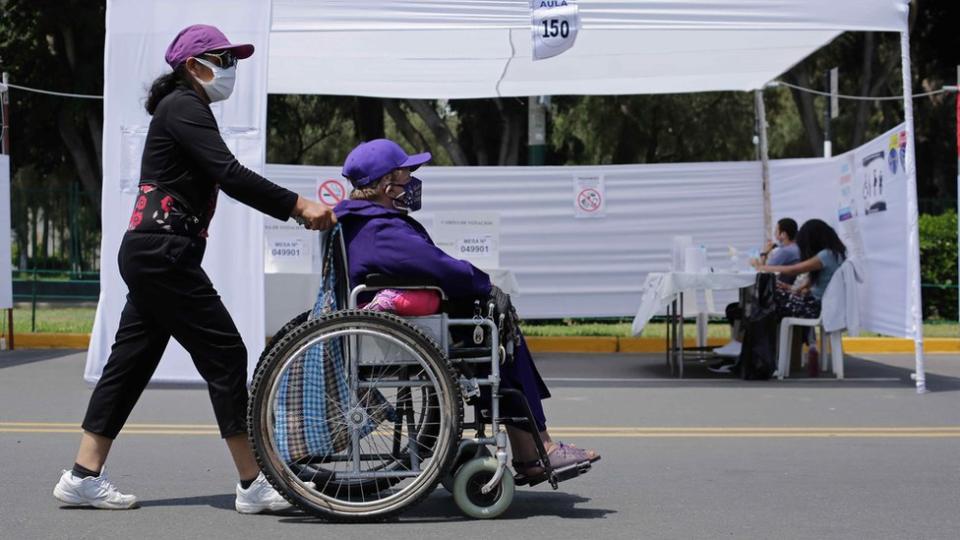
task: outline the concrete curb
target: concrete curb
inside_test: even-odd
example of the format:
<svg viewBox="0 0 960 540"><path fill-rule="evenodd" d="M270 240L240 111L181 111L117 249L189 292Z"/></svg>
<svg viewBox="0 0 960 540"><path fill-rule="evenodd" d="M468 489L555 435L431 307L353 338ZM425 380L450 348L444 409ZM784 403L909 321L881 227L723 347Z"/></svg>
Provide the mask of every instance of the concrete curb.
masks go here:
<svg viewBox="0 0 960 540"><path fill-rule="evenodd" d="M608 336L588 337L540 337L532 336L525 338L532 351L538 353L552 352L577 353L661 353L665 351L665 340L661 338L632 338ZM90 334L22 333L15 335L15 344L18 349L88 349ZM852 354L908 354L913 352L914 345L912 340L897 338L875 338L843 337L843 351ZM925 338L924 343L924 352L934 354L960 354L960 338ZM709 346L718 346L726 343L725 339L711 338L707 341ZM694 339L686 339L685 346L691 347L695 345Z"/></svg>

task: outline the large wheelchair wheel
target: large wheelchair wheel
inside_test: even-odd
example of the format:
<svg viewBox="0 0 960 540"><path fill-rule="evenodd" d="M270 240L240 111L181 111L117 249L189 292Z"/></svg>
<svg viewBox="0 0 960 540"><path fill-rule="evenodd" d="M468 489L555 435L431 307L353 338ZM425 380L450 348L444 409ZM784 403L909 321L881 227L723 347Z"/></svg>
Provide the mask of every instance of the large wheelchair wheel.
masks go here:
<svg viewBox="0 0 960 540"><path fill-rule="evenodd" d="M296 326L276 336L274 345L263 355L254 378L249 413L249 429L256 456L266 477L287 499L306 512L337 521L381 520L411 507L429 494L452 464L461 435L462 401L455 375L443 352L421 330L397 317L387 314L353 310L339 312L297 324L303 315L290 322Z"/></svg>

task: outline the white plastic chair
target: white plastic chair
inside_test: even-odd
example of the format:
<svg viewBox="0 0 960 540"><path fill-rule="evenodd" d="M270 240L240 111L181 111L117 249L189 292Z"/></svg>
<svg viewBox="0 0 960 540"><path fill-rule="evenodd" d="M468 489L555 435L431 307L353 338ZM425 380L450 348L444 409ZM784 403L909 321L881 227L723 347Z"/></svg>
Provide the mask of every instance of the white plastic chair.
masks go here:
<svg viewBox="0 0 960 540"><path fill-rule="evenodd" d="M792 349L793 327L797 326L804 327L819 327L821 359L820 366L821 371L826 371L830 365L837 379L844 379L844 369L842 343L842 331L828 332L824 331L821 318L809 319L787 317L781 321L779 333L778 360L778 379L782 380L785 376L789 376L790 362L790 356ZM829 341L829 352L823 346Z"/></svg>
<svg viewBox="0 0 960 540"><path fill-rule="evenodd" d="M790 357L792 350L793 327L797 326L806 327L819 327L821 356L820 367L821 371L826 371L830 366L837 379L844 379L844 372L842 342L843 328L833 332L825 332L822 322L822 317L812 319L794 318L788 317L781 320L778 354L778 376L780 380L789 375ZM847 283L843 276L848 275L843 271L848 265L856 268L853 262L849 259L844 261L840 268L836 272L827 287L828 291L839 284L845 287L852 287L854 292L853 296L856 297L856 282ZM825 310L838 306L823 306L821 313ZM823 346L829 342L829 351ZM858 332L858 328L853 330L854 336ZM823 297L827 298L827 292Z"/></svg>

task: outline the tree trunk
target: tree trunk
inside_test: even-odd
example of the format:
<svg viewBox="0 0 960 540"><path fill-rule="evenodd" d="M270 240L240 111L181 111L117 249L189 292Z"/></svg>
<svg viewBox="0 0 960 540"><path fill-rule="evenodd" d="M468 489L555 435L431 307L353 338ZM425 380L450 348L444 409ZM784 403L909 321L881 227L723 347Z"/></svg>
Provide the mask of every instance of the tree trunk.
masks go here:
<svg viewBox="0 0 960 540"><path fill-rule="evenodd" d="M871 84L874 49L874 32L868 32L864 35L863 60L861 72L861 82L859 95L864 96L869 94ZM869 119L869 113L872 103L865 100L860 100L857 105L857 110L855 120L852 148L860 147L867 129L867 123Z"/></svg>
<svg viewBox="0 0 960 540"><path fill-rule="evenodd" d="M519 152L521 145L521 119L518 114L510 114L509 117L510 144L505 165L519 165Z"/></svg>
<svg viewBox="0 0 960 540"><path fill-rule="evenodd" d="M42 216L43 230L41 240L40 253L43 258L48 258L50 254L49 247L51 223L50 222L49 208L45 205L42 209L43 218Z"/></svg>
<svg viewBox="0 0 960 540"><path fill-rule="evenodd" d="M385 137L384 124L384 111L382 99L377 98L361 97L357 97L355 103L356 105L354 118L357 134L361 141L368 141Z"/></svg>
<svg viewBox="0 0 960 540"><path fill-rule="evenodd" d="M99 214L101 205L102 170L102 113L98 113L87 106L82 115L90 136L89 145L84 139L76 123L77 119L73 112L75 105L61 105L58 117L58 126L61 137L71 156L89 199ZM72 72L76 73L77 69L76 44L73 28L65 25L60 27L60 47Z"/></svg>
<svg viewBox="0 0 960 540"><path fill-rule="evenodd" d="M472 122L470 126L470 132L473 142L472 146L476 157L476 164L480 166L486 166L490 164L489 154L485 143L483 131L480 127L478 122Z"/></svg>
<svg viewBox="0 0 960 540"><path fill-rule="evenodd" d="M58 127L61 138L72 158L78 175L92 203L99 214L101 201L99 196L102 178L99 172L99 168L91 158L93 153L88 151L76 126L73 115L68 107L63 107L58 113Z"/></svg>
<svg viewBox="0 0 960 540"><path fill-rule="evenodd" d="M415 152L431 151L430 147L427 141L424 137L409 120L406 113L400 105L400 101L393 99L384 99L384 108L393 120L399 130L408 143L413 147Z"/></svg>
<svg viewBox="0 0 960 540"><path fill-rule="evenodd" d="M406 102L411 109L422 118L426 125L434 135L436 139L445 149L454 165L463 166L468 165L469 163L463 150L460 146L449 127L438 114L433 104L425 100L415 99L407 99Z"/></svg>
<svg viewBox="0 0 960 540"><path fill-rule="evenodd" d="M791 93L797 107L811 151L814 156L823 156L823 135L814 103L814 98L812 94L791 88ZM784 79L789 83L806 88L810 88L810 81L806 72L801 71L796 73L790 72L784 75Z"/></svg>

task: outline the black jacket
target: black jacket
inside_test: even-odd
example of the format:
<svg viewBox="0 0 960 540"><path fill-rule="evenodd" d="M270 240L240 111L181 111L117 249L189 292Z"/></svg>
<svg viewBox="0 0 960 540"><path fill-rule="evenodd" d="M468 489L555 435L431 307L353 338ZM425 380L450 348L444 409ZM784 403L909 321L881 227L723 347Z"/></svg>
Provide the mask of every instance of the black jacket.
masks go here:
<svg viewBox="0 0 960 540"><path fill-rule="evenodd" d="M220 133L219 128L210 108L193 89L179 87L162 99L156 109L149 127L142 158L140 185L152 184L185 206L186 210L195 216L208 218L214 209L208 207L210 201L214 200L218 186L229 196L279 220L288 220L299 196L295 193L279 186L241 165L227 147Z"/></svg>

